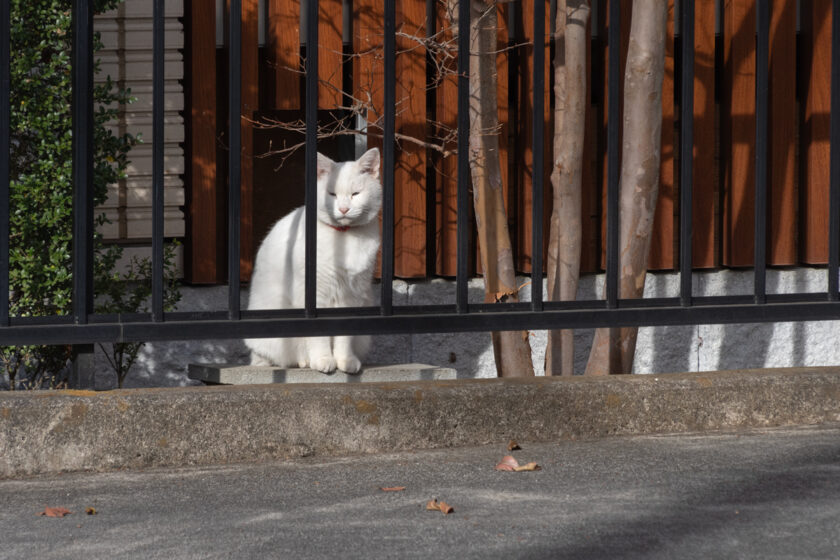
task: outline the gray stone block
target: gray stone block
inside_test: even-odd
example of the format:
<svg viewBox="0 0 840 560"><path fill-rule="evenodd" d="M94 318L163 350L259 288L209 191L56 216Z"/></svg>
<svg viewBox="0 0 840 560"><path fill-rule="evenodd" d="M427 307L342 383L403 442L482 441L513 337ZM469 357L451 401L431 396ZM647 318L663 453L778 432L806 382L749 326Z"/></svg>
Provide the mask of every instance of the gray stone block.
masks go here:
<svg viewBox="0 0 840 560"><path fill-rule="evenodd" d="M231 364L189 364L189 378L209 384L225 384L238 385L284 383L396 382L400 381L447 380L457 378L455 369L422 364L406 364L367 366L355 375L339 371L327 374L309 368L288 368Z"/></svg>

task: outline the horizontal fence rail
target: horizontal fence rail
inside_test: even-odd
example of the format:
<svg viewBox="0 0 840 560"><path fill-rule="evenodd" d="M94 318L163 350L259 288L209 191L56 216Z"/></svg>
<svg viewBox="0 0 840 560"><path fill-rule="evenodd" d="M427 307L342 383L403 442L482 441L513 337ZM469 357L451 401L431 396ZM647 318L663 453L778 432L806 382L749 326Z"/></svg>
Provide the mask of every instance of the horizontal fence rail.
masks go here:
<svg viewBox="0 0 840 560"><path fill-rule="evenodd" d="M457 129L457 274L455 300L449 305L403 306L393 303L395 119L396 41L395 2L387 1L384 13L385 47L384 95L386 108L383 147L383 237L381 304L372 308L317 308L315 295L317 103L319 93L318 56L306 57L306 305L301 310L249 311L240 309L240 149L241 75L238 64L241 51L241 1L230 0L229 36L229 88L228 243L227 264L229 287L228 309L216 312L163 312L163 26L164 0L154 0L154 180L153 229L154 265L152 312L145 314L108 315L92 313L93 245L94 220L90 186L93 157L93 80L92 1L74 0L73 105L74 179L74 303L72 316L18 317L9 312L9 117L10 84L8 75L9 25L8 2L0 8L0 57L5 58L0 73L0 196L3 200L0 212L0 345L58 344L139 341L360 334L378 334L766 322L840 319L838 276L840 224L840 69L840 0L833 0L831 69L831 199L826 215L831 231L827 293L766 294L766 217L769 120L768 101L769 3L758 2L755 155L755 281L752 295L697 297L692 294L691 204L693 195L692 164L694 41L694 1L684 0L681 23L682 90L681 215L680 295L672 298L622 299L619 295L619 176L620 106L619 87L610 87L607 111L608 163L606 280L606 299L569 302L543 301L539 288L530 302L481 304L467 302L469 215L469 56L469 3L461 1L458 12ZM543 174L535 172L533 184L532 252L536 270L541 271ZM535 86L541 91L549 85L542 71L546 6L541 1L533 11ZM307 0L306 52L317 52L319 9L317 0ZM621 0L609 0L609 46L620 44ZM531 139L534 169L542 169L545 130L535 125ZM608 81L615 85L621 80L620 48L609 48ZM535 123L545 108L540 103L533 106ZM542 274L532 272L533 286L542 285Z"/></svg>

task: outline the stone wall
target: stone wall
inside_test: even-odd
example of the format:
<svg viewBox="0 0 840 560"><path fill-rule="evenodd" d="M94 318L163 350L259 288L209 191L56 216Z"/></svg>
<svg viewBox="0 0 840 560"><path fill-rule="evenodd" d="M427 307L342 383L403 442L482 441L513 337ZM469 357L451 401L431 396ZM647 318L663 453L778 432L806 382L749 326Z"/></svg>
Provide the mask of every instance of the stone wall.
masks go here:
<svg viewBox="0 0 840 560"><path fill-rule="evenodd" d="M634 371L641 374L801 366L827 366L840 364L840 321L762 324L706 325L640 328ZM459 377L495 377L494 359L488 333L430 334L378 336L366 363L386 364L418 362L456 368ZM127 386L174 386L194 383L187 378L187 365L192 362L215 363L247 363L248 355L242 340L179 341L148 344L128 377ZM450 303L455 302L455 284L447 279L428 282L395 282L394 305L410 305ZM768 270L768 293L820 292L827 290L825 269ZM695 272L695 296L748 294L752 288L752 271ZM181 310L222 310L227 308L227 287L183 288L184 298L180 306ZM648 274L644 297L676 297L679 293L679 277L672 273ZM591 329L576 331L576 372L584 371L593 334ZM536 331L530 336L536 373L542 375L546 336L545 331ZM603 275L582 278L578 299L593 299L599 293ZM106 389L116 382L101 354L98 360L97 387ZM470 281L469 290L470 301L479 302L484 298L482 280ZM247 291L243 291L242 302L247 302ZM527 300L530 296L526 286L523 295Z"/></svg>

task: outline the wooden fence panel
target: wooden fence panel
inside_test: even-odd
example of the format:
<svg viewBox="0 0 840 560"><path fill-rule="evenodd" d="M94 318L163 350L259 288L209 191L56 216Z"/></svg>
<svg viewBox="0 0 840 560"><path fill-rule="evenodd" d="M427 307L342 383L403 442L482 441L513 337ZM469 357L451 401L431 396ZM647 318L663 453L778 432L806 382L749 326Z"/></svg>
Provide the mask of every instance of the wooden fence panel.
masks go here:
<svg viewBox="0 0 840 560"><path fill-rule="evenodd" d="M426 103L426 51L419 47L418 38L425 36L425 3L413 2L398 7L396 26L401 32L397 39L396 76L396 109L395 132L403 137L397 139L395 178L395 276L406 278L426 276L426 148L408 138L425 141L427 126ZM371 103L372 107L367 116L371 133L368 137L368 147L382 147L381 137L384 120L383 14L379 2L362 0L355 5L357 30L354 50L358 55L358 79L354 79L354 98Z"/></svg>
<svg viewBox="0 0 840 560"><path fill-rule="evenodd" d="M300 97L301 86L300 33L300 0L269 0L268 7L268 35L269 57L274 66L272 85L274 89L274 99L273 108L287 110L302 109Z"/></svg>
<svg viewBox="0 0 840 560"><path fill-rule="evenodd" d="M716 135L718 120L715 99L716 78L715 65L715 3L702 1L695 3L694 118L693 137L693 158L692 216L693 224L692 259L694 268L711 268L717 265L717 220L715 212L719 171L717 166Z"/></svg>
<svg viewBox="0 0 840 560"><path fill-rule="evenodd" d="M384 71L382 57L384 27L381 3L374 0L357 0L353 3L354 15L354 47L353 52L357 54L353 62L353 97L371 106L365 117L373 135L367 135L367 147L382 147L381 136L381 124L384 89ZM375 277L381 277L381 253L375 268Z"/></svg>
<svg viewBox="0 0 840 560"><path fill-rule="evenodd" d="M800 62L802 66L802 95L801 106L803 110L801 134L801 196L800 203L802 227L801 233L802 261L808 264L823 264L827 262L828 250L828 215L830 152L829 138L831 49L831 28L832 10L830 0L814 0L802 4L801 13L803 57Z"/></svg>
<svg viewBox="0 0 840 560"><path fill-rule="evenodd" d="M695 2L693 252L695 268L753 265L755 143L755 0L724 0L722 52L716 52L715 2ZM801 34L797 51L796 0L774 1L771 15L768 234L768 265L822 264L827 260L827 227L830 90L830 1L820 0L801 4ZM399 4L397 20L397 143L395 179L395 274L400 277L421 278L430 272L453 277L456 267L457 161L453 136L444 147L449 156L407 138L437 143L456 128L458 98L454 62L429 93L428 53L416 38L425 36L426 3L419 0ZM215 15L207 2L190 3L188 95L191 103L187 149L190 153L187 272L190 282L219 282L224 275L224 181L213 181L226 168L213 131L224 133L226 82L216 79ZM502 174L517 271L530 270L533 71L532 31L534 0L498 4L498 85ZM588 112L584 145L582 271L590 272L602 267L605 250L607 83L609 47L607 2L600 3L597 40L587 63L593 105ZM649 265L651 269L671 269L676 265L678 224L676 138L679 99L674 94L680 63L675 58L674 0L670 0L663 102L661 181ZM266 72L263 109L301 109L300 0L267 0L268 57L273 68ZM354 1L353 97L370 104L368 145L381 145L384 73L382 65L383 9L377 0ZM242 278L248 279L255 242L252 229L253 133L250 119L258 109L257 0L243 1L242 118ZM319 24L319 109L341 107L344 72L341 0L321 0ZM550 217L553 125L550 56L546 56L545 108L544 231L547 237ZM621 65L624 69L631 22L631 2L622 2ZM451 27L442 2L437 2L437 30ZM471 203L471 273L478 263ZM507 30L509 10L519 10L519 29ZM799 77L799 114L792 77ZM623 89L623 71L615 88ZM518 46L511 48L509 32ZM722 97L716 105L716 86ZM449 29L441 39L453 38Z"/></svg>
<svg viewBox="0 0 840 560"><path fill-rule="evenodd" d="M190 243L186 244L186 280L191 283L200 284L220 282L216 226L217 218L221 212L217 204L217 191L216 124L217 114L216 89L215 4L209 0L190 2L189 41L191 55L187 63L189 106L188 136L187 155L189 164L187 181L188 205L187 217Z"/></svg>
<svg viewBox="0 0 840 560"><path fill-rule="evenodd" d="M792 78L796 73L796 0L776 0L772 5L770 39L770 83L769 162L768 175L769 187L767 223L769 236L767 256L769 265L792 265L797 263L796 232L796 199L795 147L797 119L795 87Z"/></svg>
<svg viewBox="0 0 840 560"><path fill-rule="evenodd" d="M726 3L725 24L725 63L728 95L724 104L723 153L725 164L723 234L723 264L730 266L752 266L754 257L755 191L755 0L731 0ZM768 264L790 264L795 261L794 151L795 125L795 99L790 77L796 74L794 53L795 49L795 2L774 2L770 43L771 51L770 136L768 187Z"/></svg>
<svg viewBox="0 0 840 560"><path fill-rule="evenodd" d="M676 156L675 117L675 60L674 37L674 0L668 0L668 15L666 33L664 73L662 91L662 111L659 189L652 234L648 265L650 270L673 269L676 263L674 246L675 242L675 193L675 160Z"/></svg>
<svg viewBox="0 0 840 560"><path fill-rule="evenodd" d="M319 109L333 109L341 105L343 93L343 78L342 69L343 51L342 28L342 0L319 0L318 41Z"/></svg>
<svg viewBox="0 0 840 560"><path fill-rule="evenodd" d="M433 155L436 191L435 272L440 275L454 277L457 271L457 158L454 154L445 157L439 154ZM447 66L441 68L443 75L435 77L440 83L435 89L435 107L436 135L442 138L447 138L450 132L457 129L457 108L458 104L456 62L451 60ZM455 37L446 8L442 3L438 3L436 28L440 42L449 42ZM457 149L456 139L452 137L443 145L446 150L452 152ZM443 60L439 57L436 64L444 64Z"/></svg>
<svg viewBox="0 0 840 560"><path fill-rule="evenodd" d="M240 227L240 280L249 281L256 249L253 231L253 200L254 156L253 119L258 107L259 100L258 57L258 0L243 0L242 5L241 86L241 117L240 121L242 150L241 155L240 181L241 195L240 208L241 212Z"/></svg>
<svg viewBox="0 0 840 560"><path fill-rule="evenodd" d="M402 278L424 277L426 273L426 228L427 188L426 167L427 163L426 148L415 142L404 139L398 141L396 153L395 186L395 275ZM427 128L426 95L426 54L419 40L427 35L425 21L426 15L425 2L404 2L397 5L397 29L401 31L397 38L396 77L396 133L405 137L425 140Z"/></svg>
<svg viewBox="0 0 840 560"><path fill-rule="evenodd" d="M755 2L750 0L728 0L725 5L724 21L725 79L728 86L724 90L722 129L722 162L724 166L723 233L723 264L731 266L748 266L752 264L754 247L754 195L755 175L754 171L755 141Z"/></svg>

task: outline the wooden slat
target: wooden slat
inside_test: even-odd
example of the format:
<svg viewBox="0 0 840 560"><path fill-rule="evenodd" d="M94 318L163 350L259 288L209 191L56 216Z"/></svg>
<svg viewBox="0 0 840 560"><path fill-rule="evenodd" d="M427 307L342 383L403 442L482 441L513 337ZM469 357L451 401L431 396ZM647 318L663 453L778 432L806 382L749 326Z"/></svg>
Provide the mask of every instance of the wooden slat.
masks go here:
<svg viewBox="0 0 840 560"><path fill-rule="evenodd" d="M319 50L318 66L319 82L319 109L334 109L340 106L342 101L342 50L343 46L342 35L342 0L319 0L318 46ZM382 16L380 8L380 21Z"/></svg>
<svg viewBox="0 0 840 560"><path fill-rule="evenodd" d="M436 195L435 270L438 275L455 277L457 268L457 155L445 157L434 155ZM437 135L442 138L457 127L457 80L455 64L453 60L436 89L435 119L439 124ZM453 39L452 26L443 3L437 3L437 29L441 34L440 41L449 41ZM453 151L458 147L453 137L445 146L447 150Z"/></svg>
<svg viewBox="0 0 840 560"><path fill-rule="evenodd" d="M353 4L354 14L354 51L358 56L353 59L353 97L371 106L366 115L369 128L375 134L367 136L367 146L382 148L381 138L383 118L384 72L382 61L383 36L384 30L383 20L384 16L381 3L376 0L355 0ZM375 277L381 277L381 251L375 269Z"/></svg>
<svg viewBox="0 0 840 560"><path fill-rule="evenodd" d="M240 276L242 281L249 281L256 250L253 233L253 176L254 144L252 118L258 109L259 97L258 38L258 0L242 0L242 58L241 77L242 81L241 128L242 151L241 156L241 209L240 232Z"/></svg>
<svg viewBox="0 0 840 560"><path fill-rule="evenodd" d="M753 0L728 0L725 4L724 56L725 78L721 133L722 139L722 162L724 166L723 227L723 264L730 266L750 266L753 262L754 241L755 129L755 4Z"/></svg>
<svg viewBox="0 0 840 560"><path fill-rule="evenodd" d="M796 75L796 0L777 0L772 3L770 47L770 93L769 184L770 192L768 198L768 263L774 265L792 265L797 263L796 236L796 194L795 171L796 111L795 89L791 77ZM825 84L829 83L827 74Z"/></svg>
<svg viewBox="0 0 840 560"><path fill-rule="evenodd" d="M724 104L722 126L724 178L723 215L723 264L730 266L749 266L753 264L754 239L755 161L755 0L730 0L726 3L725 24L725 91L730 92ZM795 92L790 82L795 73L795 1L774 2L772 18L770 45L771 75L770 110L770 159L768 191L768 264L792 264L796 262L795 239L795 186L794 182Z"/></svg>
<svg viewBox="0 0 840 560"><path fill-rule="evenodd" d="M398 142L396 153L395 186L395 276L406 278L424 277L426 273L426 148L410 141L403 140ZM402 32L397 36L396 79L396 133L425 141L427 127L426 118L426 52L413 37L424 37L426 33L425 23L426 11L425 2L405 2L397 5L397 29Z"/></svg>
<svg viewBox="0 0 840 560"><path fill-rule="evenodd" d="M517 179L516 192L517 202L514 216L512 210L508 208L509 219L515 217L515 245L516 257L515 264L518 272L530 273L531 262L532 234L531 220L532 182L532 171L533 97L533 48L531 44L533 37L533 16L534 2L544 0L524 0L522 4L522 21L524 32L520 42L527 44L520 48L519 111L519 128L518 132L520 151L517 161ZM543 92L544 102L544 165L542 170L543 178L543 231L546 236L550 229L551 201L550 175L552 167L553 139L553 117L550 101L550 58L547 43L550 37L549 22L550 18L546 17L545 24L546 49L544 74L546 87ZM547 1L545 14L550 13ZM543 247L547 249L548 243L544 240ZM543 263L547 262L544 254Z"/></svg>
<svg viewBox="0 0 840 560"><path fill-rule="evenodd" d="M395 249L394 270L395 276L409 278L426 276L426 148L408 140L400 140L396 151L395 172ZM373 104L367 116L372 135L368 137L368 147L380 147L384 113L384 70L382 58L383 18L381 3L370 0L354 2L356 31L354 43L355 52L359 54L354 63L354 97ZM422 141L426 139L426 79L425 50L418 47L417 41L411 37L397 35L396 84L396 132ZM407 35L425 36L425 3L414 2L398 6L396 27Z"/></svg>
<svg viewBox="0 0 840 560"><path fill-rule="evenodd" d="M215 6L213 0L193 0L190 4L189 39L190 53L188 63L189 96L190 104L188 157L189 171L187 190L189 197L188 209L190 241L186 246L187 252L186 280L191 283L215 283L220 281L217 264L218 249L216 227L218 212L216 193L216 81Z"/></svg>
<svg viewBox="0 0 840 560"><path fill-rule="evenodd" d="M353 50L357 55L353 60L353 94L355 98L363 102L381 105L384 77L382 63L375 60L377 56L382 57L383 12L381 4L375 0L354 0L353 5L353 19L354 23ZM367 115L368 120L374 122L379 118L375 112L369 111ZM368 139L368 146L373 146L372 139Z"/></svg>
<svg viewBox="0 0 840 560"><path fill-rule="evenodd" d="M830 0L814 0L802 5L802 44L803 48L802 69L803 98L801 104L803 111L801 134L801 239L802 261L809 264L822 264L827 262L828 250L828 205L830 154L829 135L831 47L831 26L832 10Z"/></svg>
<svg viewBox="0 0 840 560"><path fill-rule="evenodd" d="M659 190L652 233L648 268L654 270L673 269L676 263L674 247L675 237L674 233L675 219L675 167L674 162L676 155L675 130L675 106L674 101L675 73L674 26L674 0L669 0L666 34L664 75L662 89L662 110Z"/></svg>
<svg viewBox="0 0 840 560"><path fill-rule="evenodd" d="M693 179L692 203L693 217L692 259L694 268L708 268L717 266L716 250L715 203L718 174L715 158L715 135L717 118L715 104L715 2L695 2L694 118Z"/></svg>
<svg viewBox="0 0 840 560"><path fill-rule="evenodd" d="M300 43L300 15L301 11L300 0L269 0L268 7L268 42L271 61L274 65L273 79L274 97L274 109L300 109L301 76Z"/></svg>

